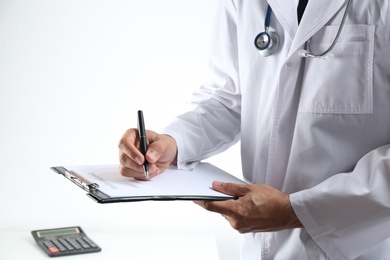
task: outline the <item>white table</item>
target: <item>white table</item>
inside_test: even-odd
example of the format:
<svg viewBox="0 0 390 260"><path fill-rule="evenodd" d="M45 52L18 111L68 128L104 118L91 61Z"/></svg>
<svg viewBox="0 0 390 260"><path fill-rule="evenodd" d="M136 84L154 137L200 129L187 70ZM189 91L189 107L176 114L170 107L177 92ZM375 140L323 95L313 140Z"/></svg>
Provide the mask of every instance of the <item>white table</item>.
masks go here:
<svg viewBox="0 0 390 260"><path fill-rule="evenodd" d="M123 259L130 260L212 260L218 260L219 256L216 242L213 237L205 236L175 236L153 235L130 235L118 233L86 232L89 237L102 248L102 252L62 257L59 259L85 260L92 259L97 260L102 259L106 260L111 259L119 260ZM29 231L18 231L16 232L0 230L0 259L5 260L20 260L31 259L35 260L44 259L51 259L38 246Z"/></svg>

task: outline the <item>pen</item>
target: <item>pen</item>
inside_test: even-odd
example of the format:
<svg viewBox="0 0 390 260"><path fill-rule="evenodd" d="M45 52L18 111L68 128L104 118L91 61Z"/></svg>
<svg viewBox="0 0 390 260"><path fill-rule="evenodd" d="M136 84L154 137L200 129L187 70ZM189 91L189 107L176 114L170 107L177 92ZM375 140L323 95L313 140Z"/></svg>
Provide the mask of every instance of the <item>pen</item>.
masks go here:
<svg viewBox="0 0 390 260"><path fill-rule="evenodd" d="M147 179L149 179L149 168L148 163L145 156L146 155L147 147L147 142L145 126L144 121L143 113L140 109L138 112L138 131L140 143L140 146L141 152L144 156L145 157L143 167L146 180Z"/></svg>

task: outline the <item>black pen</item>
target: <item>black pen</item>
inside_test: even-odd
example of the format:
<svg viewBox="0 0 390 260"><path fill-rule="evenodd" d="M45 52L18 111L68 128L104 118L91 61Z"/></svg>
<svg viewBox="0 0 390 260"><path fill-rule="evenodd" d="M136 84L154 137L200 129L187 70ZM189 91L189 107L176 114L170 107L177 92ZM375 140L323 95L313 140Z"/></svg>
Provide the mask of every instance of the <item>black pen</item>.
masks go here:
<svg viewBox="0 0 390 260"><path fill-rule="evenodd" d="M147 142L145 126L144 121L143 113L140 109L138 112L138 130L140 145L141 152L144 156L145 157L143 167L146 180L147 179L149 179L149 170L148 161L146 160Z"/></svg>

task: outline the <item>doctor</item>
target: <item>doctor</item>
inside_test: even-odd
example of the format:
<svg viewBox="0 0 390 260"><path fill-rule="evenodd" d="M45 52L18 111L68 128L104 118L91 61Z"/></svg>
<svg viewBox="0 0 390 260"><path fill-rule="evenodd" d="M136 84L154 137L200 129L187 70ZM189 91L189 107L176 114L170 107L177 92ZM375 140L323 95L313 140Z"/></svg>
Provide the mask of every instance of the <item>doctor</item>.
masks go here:
<svg viewBox="0 0 390 260"><path fill-rule="evenodd" d="M241 139L242 167L244 178L252 184L238 185L214 182L213 186L216 190L239 196L239 200L219 202L196 202L205 209L220 213L241 233L245 233L242 249L242 259L337 259L390 259L390 18L390 5L388 0L309 0L301 19L297 15L298 0L250 0L220 0L210 62L214 77L194 95L194 109L178 117L161 135L149 130L149 147L146 157L150 164L151 177L161 173L172 163L183 169L191 169L198 161L223 151ZM122 175L143 179L142 165L144 158L136 147L136 130L129 129L119 143ZM262 32L266 33L254 47L254 38Z"/></svg>

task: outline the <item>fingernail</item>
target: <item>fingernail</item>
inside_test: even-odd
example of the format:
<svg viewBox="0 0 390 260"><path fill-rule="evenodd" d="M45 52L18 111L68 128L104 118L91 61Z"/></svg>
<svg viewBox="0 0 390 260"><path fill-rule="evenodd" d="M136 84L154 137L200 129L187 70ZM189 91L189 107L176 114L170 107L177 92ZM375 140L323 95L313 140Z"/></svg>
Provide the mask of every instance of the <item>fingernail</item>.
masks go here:
<svg viewBox="0 0 390 260"><path fill-rule="evenodd" d="M215 187L219 187L222 186L222 182L218 181L214 181L213 184Z"/></svg>
<svg viewBox="0 0 390 260"><path fill-rule="evenodd" d="M149 151L148 152L148 157L152 160L150 161L155 162L157 157L157 153L155 151L151 150Z"/></svg>

